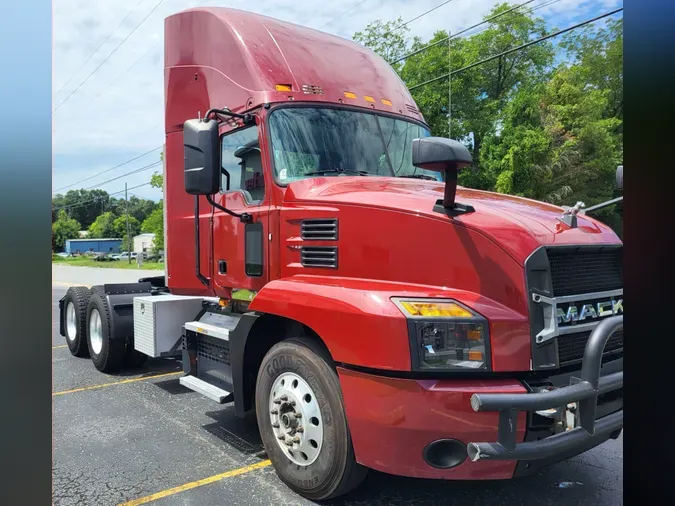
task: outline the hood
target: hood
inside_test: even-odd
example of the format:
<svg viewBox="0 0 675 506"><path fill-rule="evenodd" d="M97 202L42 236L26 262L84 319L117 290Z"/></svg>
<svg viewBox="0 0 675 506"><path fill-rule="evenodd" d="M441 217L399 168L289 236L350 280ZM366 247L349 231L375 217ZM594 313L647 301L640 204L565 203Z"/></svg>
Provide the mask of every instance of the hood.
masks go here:
<svg viewBox="0 0 675 506"><path fill-rule="evenodd" d="M519 197L458 187L456 202L472 206L476 211L453 217L432 210L436 201L443 198L444 184L433 181L397 178L373 177L321 177L298 181L288 185L284 201L375 207L414 214L471 228L487 236L499 245L521 265L534 250L542 245L621 244L620 238L607 226L585 215L578 215L578 228L571 229L557 219L564 212L561 207Z"/></svg>

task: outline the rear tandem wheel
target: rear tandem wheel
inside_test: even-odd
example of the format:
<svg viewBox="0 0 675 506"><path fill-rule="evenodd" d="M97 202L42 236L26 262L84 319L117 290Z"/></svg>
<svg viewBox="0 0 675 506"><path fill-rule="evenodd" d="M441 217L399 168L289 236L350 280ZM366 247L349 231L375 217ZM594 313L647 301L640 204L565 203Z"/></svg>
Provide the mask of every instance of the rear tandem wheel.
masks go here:
<svg viewBox="0 0 675 506"><path fill-rule="evenodd" d="M92 294L87 309L87 343L92 361L97 369L102 372L110 373L119 371L123 365L126 349L126 339L111 339L111 315L106 298L100 291L95 290Z"/></svg>
<svg viewBox="0 0 675 506"><path fill-rule="evenodd" d="M65 320L64 325L66 342L72 355L78 357L88 357L88 348L86 342L86 322L87 308L91 292L87 287L81 286L72 286L66 291L65 301Z"/></svg>

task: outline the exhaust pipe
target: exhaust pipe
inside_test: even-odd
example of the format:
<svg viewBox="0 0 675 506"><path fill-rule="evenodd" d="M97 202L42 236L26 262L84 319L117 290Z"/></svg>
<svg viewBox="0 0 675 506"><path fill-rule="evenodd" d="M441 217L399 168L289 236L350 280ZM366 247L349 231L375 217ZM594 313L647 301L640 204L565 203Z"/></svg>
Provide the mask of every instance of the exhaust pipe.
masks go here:
<svg viewBox="0 0 675 506"><path fill-rule="evenodd" d="M476 461L480 460L481 456L480 453L480 449L478 445L474 443L469 443L467 446L467 450L468 456L472 462L476 462Z"/></svg>

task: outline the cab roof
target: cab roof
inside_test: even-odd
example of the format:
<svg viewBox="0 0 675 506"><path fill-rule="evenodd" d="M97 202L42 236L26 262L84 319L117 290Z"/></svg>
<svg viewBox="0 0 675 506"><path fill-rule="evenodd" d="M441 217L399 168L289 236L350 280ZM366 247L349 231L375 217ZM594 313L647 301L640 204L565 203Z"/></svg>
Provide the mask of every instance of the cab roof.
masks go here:
<svg viewBox="0 0 675 506"><path fill-rule="evenodd" d="M165 87L167 132L180 129L185 120L196 117L212 107L226 107L236 112L252 109L266 103L297 101L313 101L352 105L396 114L423 121L422 116L405 85L387 62L371 50L355 42L299 25L244 11L227 8L193 8L169 16L165 21Z"/></svg>

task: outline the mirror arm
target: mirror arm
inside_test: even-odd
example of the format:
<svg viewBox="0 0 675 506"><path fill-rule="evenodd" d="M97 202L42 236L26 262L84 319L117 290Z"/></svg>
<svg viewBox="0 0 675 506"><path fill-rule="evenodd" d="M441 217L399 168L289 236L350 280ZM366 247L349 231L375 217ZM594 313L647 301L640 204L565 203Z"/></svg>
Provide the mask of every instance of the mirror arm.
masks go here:
<svg viewBox="0 0 675 506"><path fill-rule="evenodd" d="M206 196L208 202L213 206L218 209L234 217L239 218L242 223L252 223L252 217L250 214L246 213L239 214L232 211L222 206L214 201L211 195Z"/></svg>
<svg viewBox="0 0 675 506"><path fill-rule="evenodd" d="M209 287L209 279L205 277L201 274L200 259L201 261L200 248L200 228L199 197L197 194L194 199L195 205L194 217L195 223L194 222L195 232L195 260L196 276L204 286Z"/></svg>
<svg viewBox="0 0 675 506"><path fill-rule="evenodd" d="M235 113L226 108L221 109L213 108L207 111L204 117L204 120L208 120L208 119L211 114L220 115L241 119L245 125L252 124L255 120L253 114L243 114Z"/></svg>
<svg viewBox="0 0 675 506"><path fill-rule="evenodd" d="M612 205L622 201L623 200L623 196L616 198L590 207L580 211L579 214L586 214L587 212L592 211Z"/></svg>
<svg viewBox="0 0 675 506"><path fill-rule="evenodd" d="M230 176L229 171L228 171L223 167L221 167L221 174L226 176L226 190L230 191Z"/></svg>

